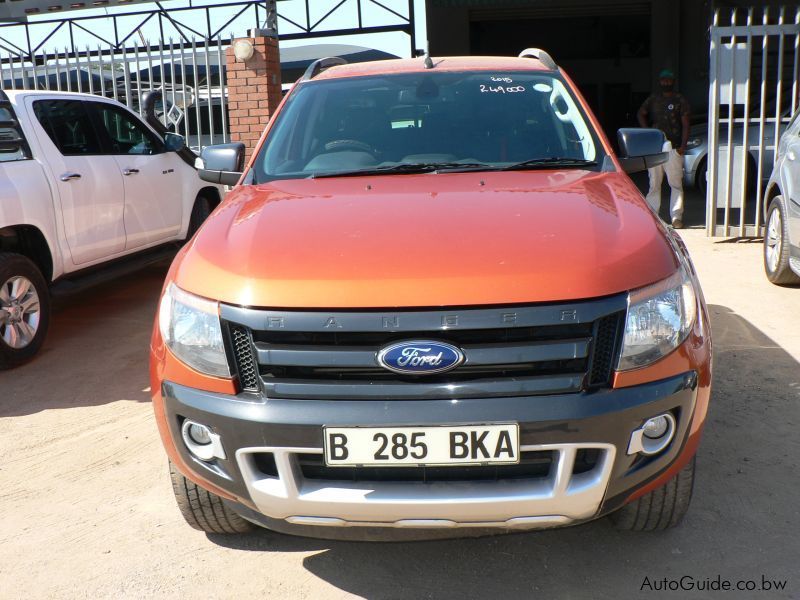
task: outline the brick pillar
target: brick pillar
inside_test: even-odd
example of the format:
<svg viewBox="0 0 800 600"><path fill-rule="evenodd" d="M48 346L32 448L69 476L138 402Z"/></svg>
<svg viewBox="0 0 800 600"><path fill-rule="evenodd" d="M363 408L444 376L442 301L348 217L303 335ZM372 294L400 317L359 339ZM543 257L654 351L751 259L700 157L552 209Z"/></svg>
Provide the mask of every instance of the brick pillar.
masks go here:
<svg viewBox="0 0 800 600"><path fill-rule="evenodd" d="M269 119L282 99L280 63L277 37L251 37L235 39L234 43L240 39L252 43L254 51L252 57L244 61L236 60L232 46L226 49L227 82L228 98L227 96L231 139L243 142L247 148L247 157L249 158Z"/></svg>

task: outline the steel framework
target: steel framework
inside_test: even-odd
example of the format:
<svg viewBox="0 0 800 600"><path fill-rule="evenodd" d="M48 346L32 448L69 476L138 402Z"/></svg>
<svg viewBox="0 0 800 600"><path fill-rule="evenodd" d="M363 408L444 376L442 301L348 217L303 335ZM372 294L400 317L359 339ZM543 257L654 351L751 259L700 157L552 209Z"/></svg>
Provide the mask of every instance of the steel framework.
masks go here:
<svg viewBox="0 0 800 600"><path fill-rule="evenodd" d="M13 56L1 58L4 62L21 59L41 63L53 55L72 58L85 51L87 47L101 45L105 48L116 50L152 47L157 50L170 38L190 44L195 39L212 41L224 38L233 29L240 36L254 28L272 35L279 31L278 38L285 40L309 39L347 35L401 32L408 35L411 55L416 51L414 0L288 0L281 0L280 6L302 13L301 18L287 16L283 10L276 8L276 0L241 0L223 3L200 0L189 0L188 5L174 6L175 2L155 2L147 10L134 10L102 15L84 15L79 11L64 13L61 18L22 22L0 23L0 49ZM98 33L100 23L113 30L112 35ZM144 37L158 38L159 43L150 45ZM347 25L331 26L333 20ZM57 36L61 41L56 45L51 42ZM157 34L145 36L144 31Z"/></svg>
<svg viewBox="0 0 800 600"><path fill-rule="evenodd" d="M156 110L165 126L185 136L190 147L197 150L209 144L229 141L226 62L225 52L236 32L238 37L255 28L262 35L278 35L282 39L308 39L346 35L403 32L409 36L413 56L415 47L413 0L312 0L292 0L281 0L281 6L290 10L283 14L277 10L276 0L234 0L223 4L201 0L184 0L182 6L175 6L175 2L155 2L146 10L133 10L106 15L94 15L69 12L67 18L32 21L28 23L0 23L0 88L87 92L115 99L141 113L143 93L160 89L163 100Z"/></svg>

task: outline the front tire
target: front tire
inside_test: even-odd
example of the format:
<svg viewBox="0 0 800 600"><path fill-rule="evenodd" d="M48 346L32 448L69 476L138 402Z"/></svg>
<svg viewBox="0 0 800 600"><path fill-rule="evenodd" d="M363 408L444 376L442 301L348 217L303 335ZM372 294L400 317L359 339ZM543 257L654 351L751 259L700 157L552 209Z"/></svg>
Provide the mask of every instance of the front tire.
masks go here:
<svg viewBox="0 0 800 600"><path fill-rule="evenodd" d="M676 526L682 519L690 506L693 490L695 467L695 456L691 461L672 479L663 486L649 493L626 505L609 516L616 529L631 531L644 531L663 530Z"/></svg>
<svg viewBox="0 0 800 600"><path fill-rule="evenodd" d="M188 524L195 529L209 533L224 534L238 534L250 532L255 528L253 524L241 517L226 506L220 497L202 488L182 475L170 460L169 467L172 487L180 512Z"/></svg>
<svg viewBox="0 0 800 600"><path fill-rule="evenodd" d="M18 366L30 360L40 349L46 336L50 319L50 303L49 292L45 279L36 265L27 257L13 253L0 253L0 369L6 369Z"/></svg>
<svg viewBox="0 0 800 600"><path fill-rule="evenodd" d="M793 285L800 284L800 277L792 271L789 263L790 254L788 224L781 195L775 197L770 204L767 215L766 228L764 239L764 266L766 275L769 281L777 285Z"/></svg>

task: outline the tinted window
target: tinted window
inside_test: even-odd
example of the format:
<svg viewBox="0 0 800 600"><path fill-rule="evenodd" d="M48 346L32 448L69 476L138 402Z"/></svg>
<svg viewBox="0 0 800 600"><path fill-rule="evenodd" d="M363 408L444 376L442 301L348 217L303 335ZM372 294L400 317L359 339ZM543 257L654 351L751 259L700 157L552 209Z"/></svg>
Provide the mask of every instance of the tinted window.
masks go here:
<svg viewBox="0 0 800 600"><path fill-rule="evenodd" d="M120 155L150 155L163 152L163 144L143 123L123 108L105 103L92 102L89 103L98 116L98 123L107 137L107 144L111 154Z"/></svg>
<svg viewBox="0 0 800 600"><path fill-rule="evenodd" d="M559 77L552 73L524 72L430 72L325 80L300 84L287 101L255 164L256 181L264 181L425 162L452 162L479 163L499 168L524 161L556 158L599 162L601 150L597 138L573 95Z"/></svg>
<svg viewBox="0 0 800 600"><path fill-rule="evenodd" d="M84 102L73 100L41 100L34 102L34 113L44 129L62 155L68 156L81 155L94 155L102 153L101 146Z"/></svg>
<svg viewBox="0 0 800 600"><path fill-rule="evenodd" d="M10 109L0 107L0 162L6 162L22 160L29 158L25 148L25 144L19 145L18 140L23 137L18 126L9 127L7 126L2 126L2 122L13 124L16 118ZM3 142L9 144L4 146Z"/></svg>

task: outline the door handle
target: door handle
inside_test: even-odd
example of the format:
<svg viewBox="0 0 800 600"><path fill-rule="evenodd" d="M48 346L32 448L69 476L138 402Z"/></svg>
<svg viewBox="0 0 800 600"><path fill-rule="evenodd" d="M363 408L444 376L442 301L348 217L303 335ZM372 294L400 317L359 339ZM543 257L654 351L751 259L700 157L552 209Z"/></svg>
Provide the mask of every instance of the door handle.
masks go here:
<svg viewBox="0 0 800 600"><path fill-rule="evenodd" d="M140 172L139 169L133 168L127 168L123 170L123 175L128 176L135 174L137 174Z"/></svg>
<svg viewBox="0 0 800 600"><path fill-rule="evenodd" d="M60 180L63 182L67 182L71 180L74 180L81 179L81 174L73 172L68 172L66 173L65 173L60 176Z"/></svg>

